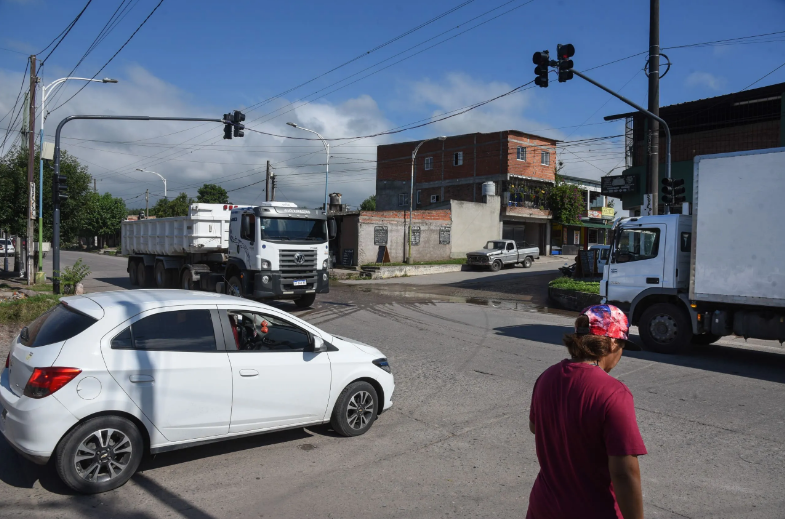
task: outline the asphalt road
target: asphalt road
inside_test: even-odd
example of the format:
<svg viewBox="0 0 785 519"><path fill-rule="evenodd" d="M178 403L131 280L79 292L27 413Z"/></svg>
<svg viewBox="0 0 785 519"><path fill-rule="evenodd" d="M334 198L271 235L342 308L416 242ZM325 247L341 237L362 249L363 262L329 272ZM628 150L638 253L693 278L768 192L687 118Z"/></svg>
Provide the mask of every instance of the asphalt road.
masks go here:
<svg viewBox="0 0 785 519"><path fill-rule="evenodd" d="M395 405L362 437L348 439L335 436L328 428L299 429L167 453L145 460L139 473L124 487L98 496L75 496L59 481L52 467L38 467L20 458L0 438L0 516L135 518L184 517L203 519L229 517L379 517L524 517L529 493L538 470L533 437L528 430L528 409L533 383L543 370L567 356L559 338L569 330L574 314L544 308L533 295L527 301L489 290L490 285L509 286L516 276L532 279L537 272L501 272L484 280L485 290L467 289L465 280L413 289L405 283L334 285L330 295L318 299L314 309L294 312L323 329L378 346L388 355L396 377ZM696 348L689 356L673 357L644 352L628 352L611 374L626 382L635 397L637 417L649 454L640 459L647 518L781 518L785 516L785 354L777 344L722 340L719 345ZM124 263L121 259L86 255L95 273L86 288L123 287ZM485 298L456 296L464 289L487 294ZM78 253L63 253L63 262L74 261ZM291 303L277 303L282 308L295 311Z"/></svg>

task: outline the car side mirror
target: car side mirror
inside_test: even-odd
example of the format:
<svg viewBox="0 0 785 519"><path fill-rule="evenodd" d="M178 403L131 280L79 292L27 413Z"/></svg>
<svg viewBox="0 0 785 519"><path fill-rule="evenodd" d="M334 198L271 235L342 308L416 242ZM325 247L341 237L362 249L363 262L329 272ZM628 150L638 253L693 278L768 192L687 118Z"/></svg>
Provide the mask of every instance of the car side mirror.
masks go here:
<svg viewBox="0 0 785 519"><path fill-rule="evenodd" d="M312 350L314 353L327 352L327 346L322 338L314 335L312 338Z"/></svg>
<svg viewBox="0 0 785 519"><path fill-rule="evenodd" d="M328 234L329 240L331 240L335 238L337 234L337 227L335 219L329 219L327 223L328 225Z"/></svg>

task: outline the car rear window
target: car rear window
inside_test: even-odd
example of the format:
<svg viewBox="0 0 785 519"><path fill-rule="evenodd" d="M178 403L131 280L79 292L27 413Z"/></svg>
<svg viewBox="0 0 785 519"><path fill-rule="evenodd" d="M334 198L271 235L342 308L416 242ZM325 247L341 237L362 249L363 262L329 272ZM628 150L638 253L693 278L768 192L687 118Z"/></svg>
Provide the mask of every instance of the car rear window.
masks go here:
<svg viewBox="0 0 785 519"><path fill-rule="evenodd" d="M43 314L22 330L20 338L22 344L29 347L37 347L60 342L67 340L81 333L95 323L98 320L78 312L61 303Z"/></svg>

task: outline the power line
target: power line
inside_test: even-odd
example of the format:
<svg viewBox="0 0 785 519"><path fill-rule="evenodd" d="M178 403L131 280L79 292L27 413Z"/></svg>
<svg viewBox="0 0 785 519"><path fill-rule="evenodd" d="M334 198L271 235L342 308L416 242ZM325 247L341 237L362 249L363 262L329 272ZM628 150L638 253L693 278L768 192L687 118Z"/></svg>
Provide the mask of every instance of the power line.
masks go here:
<svg viewBox="0 0 785 519"><path fill-rule="evenodd" d="M25 70L22 76L22 85L12 108L0 121L1 123L7 117L14 112L24 90L27 78L27 73L29 69L30 61L28 58ZM0 145L0 154L3 151L9 134L12 129L15 125L19 115L24 105L22 104L17 114L9 123L2 142Z"/></svg>
<svg viewBox="0 0 785 519"><path fill-rule="evenodd" d="M62 42L67 36L78 21L81 17L89 5L91 4L92 0L88 0L86 5L82 9L79 13L66 28L63 32L61 32L62 37L59 36L54 39L60 38L50 52L45 57L41 59L41 67L43 67L45 62L59 46ZM47 48L51 46L54 41L47 46ZM46 49L46 47L43 51L39 52L39 54L43 53Z"/></svg>

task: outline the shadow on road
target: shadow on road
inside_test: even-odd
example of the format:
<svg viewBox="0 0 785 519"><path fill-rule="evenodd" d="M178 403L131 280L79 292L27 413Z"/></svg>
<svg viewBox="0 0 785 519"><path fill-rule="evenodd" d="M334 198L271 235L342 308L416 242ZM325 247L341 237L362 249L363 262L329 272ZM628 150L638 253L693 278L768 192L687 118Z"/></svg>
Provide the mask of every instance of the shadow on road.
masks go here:
<svg viewBox="0 0 785 519"><path fill-rule="evenodd" d="M667 355L646 351L634 352L629 350L623 354L628 357L678 366L680 366L785 384L785 354L768 352L715 344L708 346L694 346L688 353L680 355ZM573 327L541 324L531 324L502 327L494 329L497 335L557 345L563 345L562 336L573 332ZM636 335L631 335L630 339L639 345L642 340Z"/></svg>
<svg viewBox="0 0 785 519"><path fill-rule="evenodd" d="M125 277L110 277L92 278L92 280L111 285L115 286L121 289L132 290L130 289L136 288L132 286L128 277L124 276ZM89 284L90 277L85 282Z"/></svg>

